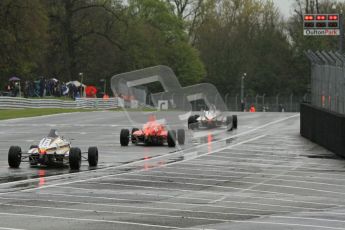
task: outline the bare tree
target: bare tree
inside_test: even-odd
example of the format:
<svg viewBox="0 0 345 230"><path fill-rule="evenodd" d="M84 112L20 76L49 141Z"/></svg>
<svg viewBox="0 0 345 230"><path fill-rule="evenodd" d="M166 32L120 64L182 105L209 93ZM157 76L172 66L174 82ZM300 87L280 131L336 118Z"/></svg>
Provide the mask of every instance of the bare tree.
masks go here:
<svg viewBox="0 0 345 230"><path fill-rule="evenodd" d="M189 37L192 44L194 43L194 37L193 35L196 27L202 23L202 16L205 9L205 6L207 1L205 0L166 0L166 1L174 6L175 10L175 14L181 19L186 22L186 25L188 32Z"/></svg>

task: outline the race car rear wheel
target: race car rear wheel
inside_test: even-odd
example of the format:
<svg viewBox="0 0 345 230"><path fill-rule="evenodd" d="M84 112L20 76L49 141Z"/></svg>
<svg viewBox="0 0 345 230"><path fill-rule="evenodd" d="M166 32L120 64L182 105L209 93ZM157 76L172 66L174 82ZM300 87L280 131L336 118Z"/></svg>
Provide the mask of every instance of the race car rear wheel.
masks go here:
<svg viewBox="0 0 345 230"><path fill-rule="evenodd" d="M237 119L237 115L232 115L232 121L234 130L235 129L237 129L238 120Z"/></svg>
<svg viewBox="0 0 345 230"><path fill-rule="evenodd" d="M89 147L88 150L88 162L90 167L94 167L97 166L98 162L98 148L96 147Z"/></svg>
<svg viewBox="0 0 345 230"><path fill-rule="evenodd" d="M120 142L121 146L128 146L129 140L129 130L127 129L121 129L120 136Z"/></svg>
<svg viewBox="0 0 345 230"><path fill-rule="evenodd" d="M69 164L71 169L75 170L79 170L81 166L81 152L80 148L74 147L70 149L69 156Z"/></svg>
<svg viewBox="0 0 345 230"><path fill-rule="evenodd" d="M167 138L167 142L169 147L175 147L176 145L176 131L174 130L169 130L168 133Z"/></svg>
<svg viewBox="0 0 345 230"><path fill-rule="evenodd" d="M131 141L134 145L136 143L136 139L133 134L135 132L139 130L138 128L133 128L131 132Z"/></svg>
<svg viewBox="0 0 345 230"><path fill-rule="evenodd" d="M13 168L18 168L21 162L21 158L22 154L21 148L18 146L11 146L8 153L8 162L10 167Z"/></svg>
<svg viewBox="0 0 345 230"><path fill-rule="evenodd" d="M227 115L226 120L227 131L232 131L234 129L233 125L232 116L228 116Z"/></svg>
<svg viewBox="0 0 345 230"><path fill-rule="evenodd" d="M199 117L199 115L193 115L189 117L188 120L188 128L194 130L192 129L197 129L199 126L199 124L197 120Z"/></svg>
<svg viewBox="0 0 345 230"><path fill-rule="evenodd" d="M188 129L193 129L192 125L193 126L192 124L194 123L194 116L189 116L188 121Z"/></svg>
<svg viewBox="0 0 345 230"><path fill-rule="evenodd" d="M177 138L178 142L180 145L184 145L185 141L185 130L183 129L178 129L177 132Z"/></svg>

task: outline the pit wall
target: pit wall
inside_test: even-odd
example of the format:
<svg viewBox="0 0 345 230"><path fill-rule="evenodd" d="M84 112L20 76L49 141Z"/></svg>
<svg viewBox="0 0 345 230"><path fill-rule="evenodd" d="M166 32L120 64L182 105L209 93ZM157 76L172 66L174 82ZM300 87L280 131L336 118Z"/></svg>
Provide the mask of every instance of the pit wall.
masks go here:
<svg viewBox="0 0 345 230"><path fill-rule="evenodd" d="M313 142L318 144L340 156L345 157L345 115L334 112L332 112L314 105L307 104L301 103L300 122L300 132L301 136L305 137Z"/></svg>

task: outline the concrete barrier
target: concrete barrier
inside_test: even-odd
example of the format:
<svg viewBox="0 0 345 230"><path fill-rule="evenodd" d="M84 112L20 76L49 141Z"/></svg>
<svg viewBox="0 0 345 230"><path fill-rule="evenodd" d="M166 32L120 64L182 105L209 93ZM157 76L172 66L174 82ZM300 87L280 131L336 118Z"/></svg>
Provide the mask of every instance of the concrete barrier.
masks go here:
<svg viewBox="0 0 345 230"><path fill-rule="evenodd" d="M329 111L325 109L313 105L307 104L301 104L300 129L300 135L318 144L335 153L340 156L345 157L345 115L334 112Z"/></svg>

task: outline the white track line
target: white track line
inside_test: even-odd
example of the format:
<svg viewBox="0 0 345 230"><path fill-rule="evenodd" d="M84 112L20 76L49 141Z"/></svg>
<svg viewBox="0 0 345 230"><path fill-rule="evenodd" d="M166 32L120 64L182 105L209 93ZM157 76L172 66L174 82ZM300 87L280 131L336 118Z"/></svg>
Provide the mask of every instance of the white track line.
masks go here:
<svg viewBox="0 0 345 230"><path fill-rule="evenodd" d="M292 155L291 156L295 155L298 156L302 153L305 153L305 151L292 150L286 149L283 151L265 150L247 149L234 148L230 150L225 150L218 152L222 154L232 153L233 151L237 152L241 152L240 153L244 151L247 152L252 152L255 154L268 153L272 153L277 154L277 156L283 155L288 156Z"/></svg>
<svg viewBox="0 0 345 230"><path fill-rule="evenodd" d="M89 212L93 213L95 212L99 213L118 214L127 214L131 215L150 216L161 217L172 218L176 218L180 219L181 217L182 216L169 215L158 214L148 213L131 212L109 211L94 210L88 209L89 210L81 209L62 208L46 206L24 205L8 204L0 203L0 205L7 206L18 207L31 208L46 209L57 210L85 212ZM300 217L280 216L271 216L274 218L288 219L297 220L309 220L325 222L341 223L345 223L345 221L343 220L338 220L321 218L305 217ZM232 220L230 219L209 218L197 217L190 217L183 215L184 218L187 219L200 220L227 222L225 223L232 222ZM315 226L328 228L330 227L326 226L315 225ZM161 225L150 225L153 226L157 226L162 227ZM284 224L290 225L290 223L286 223ZM141 222L140 225L144 225ZM64 218L66 217L61 217ZM132 223L134 222L129 222ZM137 224L139 223L134 223Z"/></svg>
<svg viewBox="0 0 345 230"><path fill-rule="evenodd" d="M213 195L217 195L221 196L228 195L228 193L226 192L214 192L196 190L178 189L171 189L155 187L145 186L135 185L131 185L119 184L111 183L111 185L119 185L125 187L144 188L154 190L163 191L161 190L174 191L179 192L187 194L196 193ZM291 193L286 193L270 191L265 191L254 189L247 189L247 191L257 192L269 194L280 195L284 195L295 196L295 194ZM87 191L91 191L96 192L101 190L97 189L91 189L76 187L60 186L56 186L62 188L74 189L78 189ZM333 204L327 203L320 203L312 202L298 201L298 203L304 203L317 204L324 205L328 206ZM241 188L231 187L227 186L226 188L228 188L236 190L244 190ZM308 195L309 198L320 198L320 197L313 195ZM282 199L266 198L261 198L264 199L280 200ZM295 202L292 200L285 200L291 202ZM113 191L115 190L110 190L109 188L108 192ZM339 206L338 204L334 204L334 206ZM188 198L188 195L183 197ZM85 184L89 184L91 183L87 183ZM219 187L221 186L216 186Z"/></svg>
<svg viewBox="0 0 345 230"><path fill-rule="evenodd" d="M301 187L297 186L279 185L262 182L249 182L238 180L233 180L230 182L242 183L256 186L260 186L262 185L281 188L291 188L297 190L303 190L316 192L325 193L335 194L340 195L344 195L344 192L337 192L328 190L316 189ZM233 187L229 186L225 186L214 184L189 183L187 182L179 182L171 181L173 182L160 181L137 179L131 179L121 178L118 180L125 181L129 181L148 182L160 184L170 184L168 185L174 184L184 186L182 185L187 185L203 187L207 188L212 187L234 189ZM113 183L91 182L87 182L87 184L112 185ZM116 183L115 181L114 185L123 185L120 183ZM264 181L272 179L270 178L265 178L265 180ZM247 189L245 188L241 188L245 190ZM158 184L157 187L159 187ZM281 175L276 175L279 176Z"/></svg>
<svg viewBox="0 0 345 230"><path fill-rule="evenodd" d="M235 153L231 156L225 156L209 155L197 160L200 161L204 160L208 162L211 162L220 163L220 160L222 160L221 163L226 162L242 163L246 163L250 164L257 163L259 164L267 162L272 162L273 164L277 163L288 164L299 163L303 163L303 164L305 168L310 167L315 168L315 166L319 166L322 165L326 167L330 167L333 169L337 169L334 167L338 167L340 171L341 169L342 171L342 166L339 160L336 165L334 161L323 162L319 161L320 162L314 162L308 163L313 160L311 159L303 158L290 158L272 159L276 156L265 156L270 159L256 158L255 157L251 155L247 155L247 158L241 156L245 156L245 154L239 154L241 155L239 157L234 155L239 155ZM220 168L223 165L219 165ZM217 167L217 165L214 166ZM206 159L209 158L211 159Z"/></svg>
<svg viewBox="0 0 345 230"><path fill-rule="evenodd" d="M25 229L11 228L4 227L0 227L0 230L25 230Z"/></svg>
<svg viewBox="0 0 345 230"><path fill-rule="evenodd" d="M209 174L196 174L177 172L155 171L153 171L149 174L131 174L129 175L144 177L142 176L162 177L182 179L193 180L210 180L222 182L223 181L230 181L229 179L233 178L237 178L240 176L230 175L226 175L228 176L223 175ZM345 187L345 184L339 184L339 182L345 181L345 179L333 179L332 177L332 181L337 180L336 184L332 184L305 180L291 179L284 179L280 178L278 179L274 179L277 180L291 182L311 183L312 184L326 185L333 186ZM240 179L257 179L257 177L253 177L252 175L263 176L274 176L278 174L273 174L262 172L257 172L252 173L248 172L240 172L234 171L230 174L236 174L245 175L240 177L242 178ZM307 178L304 176L297 176L284 174L279 177L303 178ZM186 177L177 177L157 175L156 174L160 173L158 174L180 175L186 175ZM309 178L311 179L316 179L327 180L330 179L325 177L323 178L317 177ZM202 177L208 177L207 179L205 178L199 178ZM225 178L221 181L220 178ZM211 177L219 178L215 179ZM199 170L202 171L204 170Z"/></svg>
<svg viewBox="0 0 345 230"><path fill-rule="evenodd" d="M135 212L115 211L110 211L94 210L89 208L87 209L68 208L56 207L47 206L33 205L32 205L10 204L6 203L0 203L0 206L8 206L26 208L30 208L31 210L35 208L39 209L54 210L59 210L76 212L87 213L94 213L115 214L124 214L142 216L147 216L160 217L164 218L181 219L183 216L185 219L194 220L219 221L224 222L228 221L228 217L227 219L213 218L199 217L195 217L183 215L171 215L154 213L142 212Z"/></svg>
<svg viewBox="0 0 345 230"><path fill-rule="evenodd" d="M286 147L293 147L300 148L304 149L306 147L311 148L315 147L315 143L314 145L310 145L302 143L300 144L292 143L286 144L288 143L283 143L280 141L273 141L269 140L263 143L257 142L248 143L247 145L252 145L257 146L255 145L266 146L274 146L278 144L283 146Z"/></svg>
<svg viewBox="0 0 345 230"><path fill-rule="evenodd" d="M180 218L181 216L168 215L154 214L141 213L135 212L137 213L129 212L118 212L110 211L92 210L76 209L64 208L59 208L47 206L20 205L10 204L0 204L1 205L12 206L17 207L40 208L46 209L61 210L73 211L86 212L109 213L127 214L138 215L144 215L164 217L175 218ZM197 213L211 214L226 215L239 215L235 213L219 212L204 212L192 210L171 209L165 208L158 208L127 206L121 205L117 205L101 204L93 203L71 202L64 201L44 200L39 201L45 201L57 203L79 204L88 205L110 206L111 207L124 207L129 208L148 209L160 210L171 211L177 211ZM302 220L310 220L326 222L341 223L345 223L345 220L338 220L321 218L305 217L298 217L280 216L274 215L273 218L289 219ZM209 218L197 217L190 217L183 215L186 219L208 220L213 221L219 221L226 222L230 219ZM21 200L28 200L32 201L35 199L18 199ZM246 214L248 216L254 216L259 217L258 215L254 215ZM332 212L328 212L328 214L335 214ZM311 212L314 214L316 212ZM345 213L340 213L344 215Z"/></svg>
<svg viewBox="0 0 345 230"><path fill-rule="evenodd" d="M316 225L300 224L288 223L284 223L265 221L254 221L250 220L240 221L239 221L236 220L231 222L238 223L242 223L246 224L249 223L267 225L275 225L286 226L297 227L310 228L314 230L317 229L327 229L340 230L344 230L345 228L336 227L332 227ZM292 227L291 229L293 229Z"/></svg>
<svg viewBox="0 0 345 230"><path fill-rule="evenodd" d="M189 177L166 176L156 175L152 175L134 174L131 174L126 176L149 177L163 178L172 179L191 180L196 181L200 180L201 181L206 181L225 182L238 182L240 181L236 181L239 179L238 177L230 176L230 178L232 177L236 179L234 179L228 180L230 179L225 180L213 179L207 179L203 178ZM273 181L293 182L296 182L306 184L312 184L326 186L331 186L343 188L345 189L345 184L333 184L318 182L302 180L298 180L280 179L282 178L277 179L269 178ZM240 178L242 180L243 179L258 179L258 177L246 176ZM260 173L254 174L257 175L267 175L269 174ZM271 174L268 176L275 176L277 175ZM279 177L283 177L285 175L279 175Z"/></svg>
<svg viewBox="0 0 345 230"><path fill-rule="evenodd" d="M213 201L212 199L206 199L210 202L207 203L206 205L205 203L201 204L193 204L183 203L183 205L192 206L203 206L212 207L223 208L234 209L259 212L272 212L272 210L270 209L259 209L247 208L235 207L231 207L225 206L215 205L211 202L210 201ZM67 187L63 186L65 187L58 187L61 188L76 189L80 190L89 191L98 191L100 190L93 189L79 188ZM182 199L199 200L207 200L200 198L189 198L185 197ZM283 213L288 213L291 211L285 211L275 210L276 213L280 213L285 214ZM144 186L140 186L142 187L154 189L155 188ZM192 191L190 190L182 190L183 191ZM181 197L176 197L174 198L178 199ZM164 190L168 190L170 189L166 189ZM180 190L178 190L178 191L182 191ZM106 190L109 191L111 190ZM179 204L181 203L176 203ZM111 191L113 191L112 189Z"/></svg>
<svg viewBox="0 0 345 230"><path fill-rule="evenodd" d="M217 155L208 155L207 157L213 158L230 159L230 161L233 157L242 156L247 156L247 159L250 160L265 160L267 159L262 159L259 157L274 158L275 158L283 160L293 160L309 160L309 158L300 156L296 154L287 154L283 155L282 153L280 154L275 154L272 152L271 154L263 153L245 153L233 151L231 151L227 152L217 153ZM276 160L267 160L270 161L278 161Z"/></svg>
<svg viewBox="0 0 345 230"><path fill-rule="evenodd" d="M227 166L218 166L206 164L195 163L190 163L185 161L181 161L179 165L185 165L200 166L204 168L210 168L225 169L225 170L230 168L228 167L233 167L233 165L235 165L235 166L241 163L242 162L234 162L237 164L234 164ZM303 170L307 170L316 174L324 174L330 176L340 176L345 174L339 173L317 172L313 172L313 171L318 170L334 170L334 168L326 169L328 168L318 168L314 167L312 168L304 167L300 167L297 169L293 171L298 172ZM265 166L262 168L257 168L260 169L271 170L273 168L288 168L292 169L295 167L291 166L279 165L263 164L256 164ZM253 166L253 164L247 164L243 163L240 165L247 166ZM166 166L171 168L171 164L170 164ZM304 163L302 162L295 162L298 163Z"/></svg>
<svg viewBox="0 0 345 230"><path fill-rule="evenodd" d="M263 170L282 171L282 168L291 172L309 173L313 173L328 176L342 176L342 173L329 173L328 170L337 170L336 166L339 170L343 170L341 165L329 165L328 164L329 168L323 168L322 170L326 170L326 172L319 172L315 173L314 170L321 170L321 169L316 167L323 164L322 163L318 163L314 165L312 164L306 164L301 161L289 162L297 165L300 167L293 167L296 165L288 165L278 164L278 161L273 167L272 164L267 164L263 162L256 162L222 161L227 164L220 165L218 160L203 160L199 159L192 162L180 162L180 165L193 167L194 166L200 166L206 169L212 168L222 170L237 169L254 169L258 171ZM205 161L209 163L215 163L213 164L204 164ZM180 169L182 167L176 167L176 169ZM241 166L240 168L236 168L236 166ZM237 157L233 159L238 159Z"/></svg>
<svg viewBox="0 0 345 230"><path fill-rule="evenodd" d="M218 158L224 160L223 162L231 161L232 162L231 160L235 159L247 161L256 161L269 162L278 163L276 162L283 163L292 163L297 162L291 160L307 160L304 158L298 158L300 159L293 158L287 159L289 158L283 159L274 159L276 160L269 159L255 158L251 156L253 155L247 155L247 157L241 157L233 156L233 155L237 153L232 153L231 152L232 156L223 156L212 155L208 155L201 159L198 160L202 160L206 158ZM219 160L215 159L205 159L209 162L210 161L215 161L219 162ZM296 161L298 162L302 162L303 161ZM266 156L269 157L271 156ZM251 157L253 158L248 158Z"/></svg>
<svg viewBox="0 0 345 230"><path fill-rule="evenodd" d="M254 172L252 171L246 171L240 172L237 170L248 170L245 168L237 168L231 167L232 171L224 172L224 171L209 169L202 169L186 167L184 168L179 166L178 170L181 171L181 170L188 171L195 171L199 172L191 175L207 176L223 178L235 177L232 175L236 174L244 174L249 176L253 174L254 175L266 175L271 176L278 175L276 174L282 171L278 169L265 169L266 171L265 172L261 171ZM153 173L157 172L158 173L162 172L163 173L173 174L174 173L181 174L176 172L175 168L165 168L164 171L159 169L152 170L149 172ZM303 172L303 174L307 173L312 174L311 179L329 180L329 177L320 177L314 176L315 172ZM283 177L287 177L306 178L305 174L301 176L295 175L291 175L285 174L281 176ZM330 175L333 176L332 181L345 181L345 178L334 178L334 175ZM300 172L296 170L294 171L290 171L290 173L300 173ZM276 173L268 173L267 171L278 172ZM165 169L171 170L175 170L175 171L168 171ZM191 173L182 173L182 174L186 174L188 175ZM210 173L219 173L217 174L209 174ZM339 174L339 176L343 176L343 174ZM208 174L203 174L203 172L208 173ZM226 175L228 174L226 173L231 174L231 175ZM326 173L322 173L321 172L322 175ZM320 174L320 173L316 173L316 174ZM233 171L236 170L238 171Z"/></svg>
<svg viewBox="0 0 345 230"><path fill-rule="evenodd" d="M185 200L191 200L204 201L208 204L203 203L201 204L194 203L178 202L172 202L156 200L131 199L111 197L94 196L80 195L76 195L64 193L42 193L42 192L38 194L51 196L53 195L65 197L85 198L102 199L104 200L119 201L152 202L157 203L179 205L194 206L199 207L201 206L221 208L231 208L231 207L219 205L215 205L210 203L214 199L201 198L189 197L168 195L158 194L160 195L155 194L145 193L141 194L137 192L130 195L150 196L154 198L161 197L178 199ZM271 198L255 196L251 196L247 199L267 200L274 201L285 202L310 205L316 205L331 206L339 208L345 207L345 204L343 205L328 203L322 203L305 201L287 200L288 199ZM238 201L225 200L221 203L230 203L228 204L237 203L242 203L254 205L264 206L268 206L286 208L290 208L310 210L317 211L324 211L323 209L317 208L310 208L297 206L268 204L254 202ZM83 188L65 187L68 188L78 190L83 190ZM233 197L245 198L236 194L232 194ZM91 189L84 189L87 190Z"/></svg>
<svg viewBox="0 0 345 230"><path fill-rule="evenodd" d="M286 151L287 148L284 148L284 146L280 147L281 146L277 147L272 144L274 146L269 146L257 144L255 146L255 149L259 151L261 150L278 151ZM290 151L298 150L299 151L310 151L311 148L300 148L292 149L291 147L287 147L291 150ZM249 145L249 143L245 145L244 146L253 148L253 146L252 145L248 146L245 146L248 145Z"/></svg>
<svg viewBox="0 0 345 230"><path fill-rule="evenodd" d="M234 207L230 206L214 205L209 201L214 201L210 199L198 198L190 198L192 200L205 201L209 204L188 204L181 202L177 202L163 201L136 199L114 198L100 197L65 194L53 193L43 193L43 195L56 196L61 196L77 198L83 198L102 199L116 201L121 201L136 202L141 203L144 201L148 202L144 204L148 204L152 203L159 204L163 204L177 206L175 205L198 207L202 208L203 207L221 208L230 209ZM156 209L158 210L163 208L149 207L131 206L111 204L98 203L88 202L89 203L81 202L69 201L59 199L59 200L36 199L30 198L21 198L17 197L13 198L4 197L0 197L0 199L18 201L16 200L27 201L46 201L60 203L67 203L86 204L102 206L137 208L140 209ZM318 211L323 211L318 208L310 208L297 206L285 205L266 204L254 202L240 201L229 201L225 200L221 203L232 204L244 204L260 206L265 206L278 208L295 209L299 210L299 213L301 210ZM222 214L242 215L246 216L251 214L244 214L224 212L218 212L200 211L184 209L178 209L164 208L163 210L181 211L192 212L210 213L219 214L224 213ZM343 215L343 213L332 212L333 214L338 215L340 214ZM179 197L171 196L169 198L175 198L180 199ZM285 212L290 212L287 210L282 210ZM183 199L189 199L189 198L180 198ZM272 212L277 211L272 209Z"/></svg>
<svg viewBox="0 0 345 230"><path fill-rule="evenodd" d="M149 224L132 222L124 221L104 220L97 219L83 218L60 217L57 216L39 215L19 213L8 213L0 212L0 215L9 216L18 216L32 218L45 219L43 218L50 219L66 220L75 221L93 222L100 223L107 223L116 224L133 225L137 226L150 227L166 229L182 229L178 227L159 225ZM198 228L182 228L184 229L197 230L201 230Z"/></svg>
<svg viewBox="0 0 345 230"><path fill-rule="evenodd" d="M176 211L190 213L214 214L219 215L229 215L253 217L261 217L261 215L253 214L244 214L232 212L221 212L207 211L203 211L187 209L168 208L150 207L142 207L135 205L130 206L128 205L107 204L103 203L85 202L68 201L62 200L56 200L34 199L27 199L19 198L16 200L23 201L34 201L45 202L60 203L71 204L75 205L76 204L93 206L114 207L123 208L140 209L151 210L172 211ZM165 204L178 205L183 203L162 202L160 202ZM15 201L14 199L10 198L6 198L0 197L0 199L11 200ZM128 199L127 199L127 201L133 201ZM210 207L216 207L214 206L207 206ZM94 211L98 212L98 209ZM141 201L143 200L139 201L137 202L143 202ZM227 207L223 207L221 208L225 208ZM229 219L225 219L223 220L227 220Z"/></svg>
<svg viewBox="0 0 345 230"><path fill-rule="evenodd" d="M140 223L136 223L123 221L99 220L95 219L75 218L63 217L52 216L42 215L22 214L16 213L4 213L0 212L0 215L11 216L19 216L23 217L38 218L40 219L45 218L50 219L69 220L76 221L97 222L116 224L120 224L133 225L139 226L152 227L166 229L170 229L197 230L201 230L201 228L182 228L169 226L157 225L153 225ZM315 225L297 224L285 223L281 223L265 221L255 221L247 220L243 221L233 220L229 222L228 221L226 222L230 224L233 223L249 223L260 224L277 225L292 226L305 227L315 229L321 228L322 229L344 230L345 228L331 227Z"/></svg>
<svg viewBox="0 0 345 230"><path fill-rule="evenodd" d="M345 223L345 221L343 220L327 219L323 218L309 217L304 217L288 216L283 216L273 215L269 217L271 218L275 218L286 219L303 220L311 220L315 221L330 222L336 222ZM344 212L343 214L345 214Z"/></svg>

